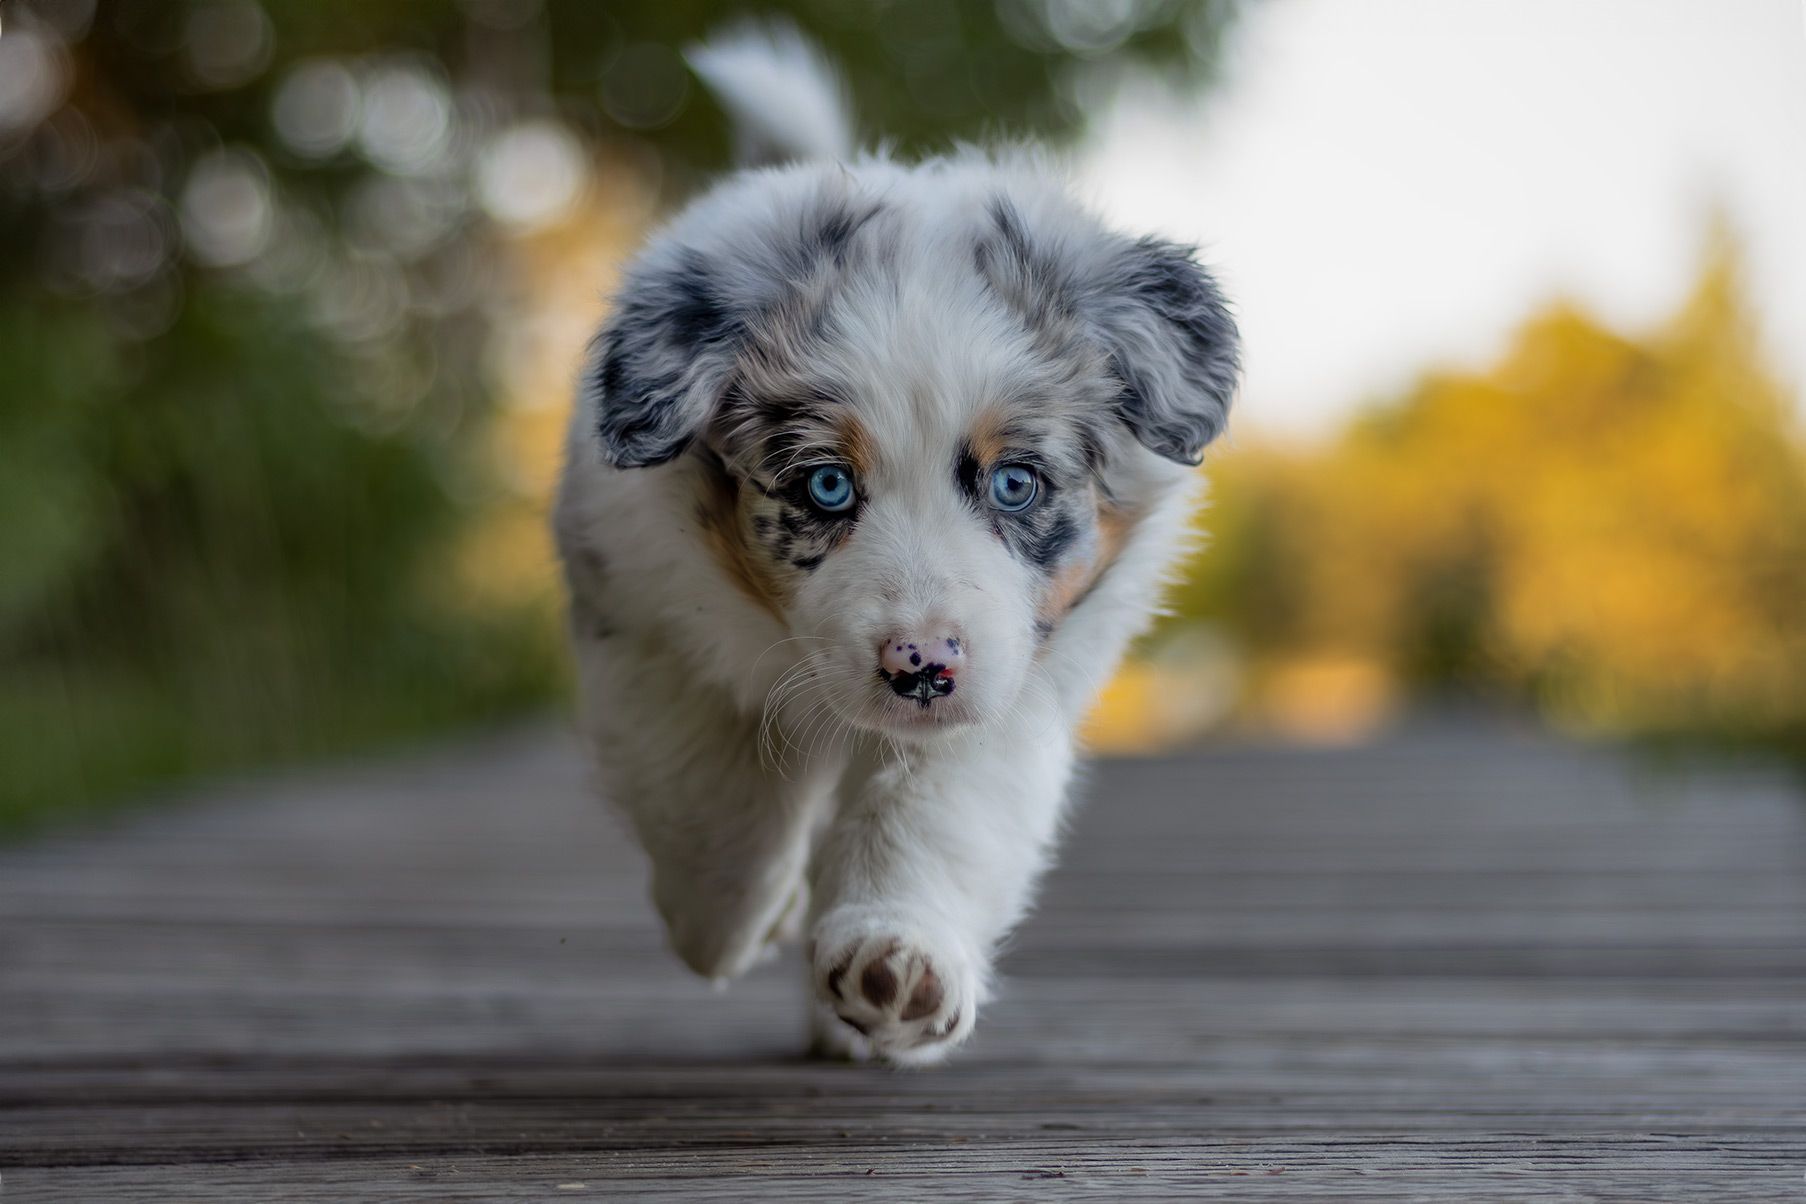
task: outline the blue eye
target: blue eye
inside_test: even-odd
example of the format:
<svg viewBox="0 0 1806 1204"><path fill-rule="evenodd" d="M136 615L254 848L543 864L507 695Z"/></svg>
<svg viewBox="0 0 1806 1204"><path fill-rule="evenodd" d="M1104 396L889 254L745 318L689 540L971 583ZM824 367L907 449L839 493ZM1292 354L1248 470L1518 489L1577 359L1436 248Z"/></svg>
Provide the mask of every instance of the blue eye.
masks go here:
<svg viewBox="0 0 1806 1204"><path fill-rule="evenodd" d="M854 507L855 495L852 475L848 469L839 465L824 465L813 470L808 480L808 490L810 501L821 510L832 513L844 512Z"/></svg>
<svg viewBox="0 0 1806 1204"><path fill-rule="evenodd" d="M1012 512L1024 510L1033 503L1037 496L1039 487L1038 477L1034 470L1023 464L1005 464L992 471L990 482L991 503L998 509Z"/></svg>

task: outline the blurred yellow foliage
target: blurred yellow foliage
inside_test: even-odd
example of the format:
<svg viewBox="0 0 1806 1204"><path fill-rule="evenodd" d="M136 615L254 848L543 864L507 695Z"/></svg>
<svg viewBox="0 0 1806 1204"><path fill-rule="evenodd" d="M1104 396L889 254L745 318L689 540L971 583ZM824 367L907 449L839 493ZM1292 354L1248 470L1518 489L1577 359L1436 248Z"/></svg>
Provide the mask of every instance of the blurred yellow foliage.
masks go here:
<svg viewBox="0 0 1806 1204"><path fill-rule="evenodd" d="M493 477L502 486L464 536L455 571L462 603L480 611L526 607L553 613L561 606L556 561L547 523L579 366L623 263L643 236L655 203L651 182L640 165L604 155L593 166L585 199L571 218L515 239L510 247L512 320L500 329L486 358L501 401L487 439Z"/></svg>
<svg viewBox="0 0 1806 1204"><path fill-rule="evenodd" d="M1574 308L1559 304L1526 324L1500 362L1483 373L1430 375L1399 402L1371 411L1322 448L1255 446L1212 462L1214 503L1205 522L1215 539L1178 595L1178 624L1209 623L1223 631L1244 657L1242 712L1279 723L1312 712L1327 733L1358 725L1393 688L1420 694L1455 691L1529 700L1562 725L1601 732L1668 732L1799 740L1806 731L1806 458L1790 397L1764 368L1741 297L1735 248L1721 233L1693 293L1676 316L1645 338L1622 338Z"/></svg>
<svg viewBox="0 0 1806 1204"><path fill-rule="evenodd" d="M1190 640L1161 660L1137 659L1126 662L1099 695L1081 731L1081 743L1091 751L1113 755L1146 754L1170 747L1221 721L1234 700L1236 685L1232 659L1208 641Z"/></svg>

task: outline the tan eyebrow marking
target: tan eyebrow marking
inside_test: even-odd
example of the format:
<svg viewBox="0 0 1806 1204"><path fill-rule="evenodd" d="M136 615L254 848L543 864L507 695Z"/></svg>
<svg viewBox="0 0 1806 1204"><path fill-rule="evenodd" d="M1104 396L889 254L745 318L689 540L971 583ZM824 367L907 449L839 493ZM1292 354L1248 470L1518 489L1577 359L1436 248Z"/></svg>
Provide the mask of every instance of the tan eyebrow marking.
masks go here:
<svg viewBox="0 0 1806 1204"><path fill-rule="evenodd" d="M979 465L988 467L996 464L1010 449L1007 439L1009 415L999 407L991 407L980 413L969 430L966 442L972 455Z"/></svg>
<svg viewBox="0 0 1806 1204"><path fill-rule="evenodd" d="M875 469L877 460L875 441L866 427L850 409L843 407L836 413L833 421L835 440L841 448L849 465L860 479L867 479Z"/></svg>

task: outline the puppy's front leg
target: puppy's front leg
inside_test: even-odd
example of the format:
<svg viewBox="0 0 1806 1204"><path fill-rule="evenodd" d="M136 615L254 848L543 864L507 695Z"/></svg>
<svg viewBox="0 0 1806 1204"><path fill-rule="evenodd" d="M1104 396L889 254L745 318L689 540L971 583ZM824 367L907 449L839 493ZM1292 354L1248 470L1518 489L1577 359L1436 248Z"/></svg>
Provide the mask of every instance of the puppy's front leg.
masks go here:
<svg viewBox="0 0 1806 1204"><path fill-rule="evenodd" d="M894 1063L919 1064L940 1060L971 1033L985 992L995 945L1021 917L1051 849L1072 765L1071 742L1063 721L1049 710L1032 708L1009 731L965 734L931 746L869 751L849 769L844 805L812 867L815 918L811 928L812 974L819 1005L864 1034L875 1052Z"/></svg>
<svg viewBox="0 0 1806 1204"><path fill-rule="evenodd" d="M605 790L629 818L652 863L652 897L665 924L672 947L696 973L715 980L737 977L801 919L809 836L827 802L832 767L800 765L787 774L762 756L759 718L740 711L720 690L691 678L680 659L658 650L652 641L580 638L577 642L586 729L596 749Z"/></svg>

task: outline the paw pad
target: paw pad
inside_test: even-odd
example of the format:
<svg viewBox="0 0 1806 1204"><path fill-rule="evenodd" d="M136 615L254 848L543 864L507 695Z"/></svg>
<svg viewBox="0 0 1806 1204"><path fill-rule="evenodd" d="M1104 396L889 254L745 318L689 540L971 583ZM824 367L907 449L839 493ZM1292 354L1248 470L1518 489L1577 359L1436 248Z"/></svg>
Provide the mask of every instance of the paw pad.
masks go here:
<svg viewBox="0 0 1806 1204"><path fill-rule="evenodd" d="M935 1013L940 1007L944 998L943 990L933 968L929 966L925 968L900 1015L900 1019L907 1021L919 1020Z"/></svg>
<svg viewBox="0 0 1806 1204"><path fill-rule="evenodd" d="M873 1007L885 1008L896 998L899 982L896 974L881 956L867 965L860 978L860 989L865 998Z"/></svg>
<svg viewBox="0 0 1806 1204"><path fill-rule="evenodd" d="M818 945L816 956L818 991L840 1021L868 1038L876 1052L894 1061L932 1061L968 1035L972 988L958 971L958 963L934 955L906 939L885 936L849 941L828 957Z"/></svg>

